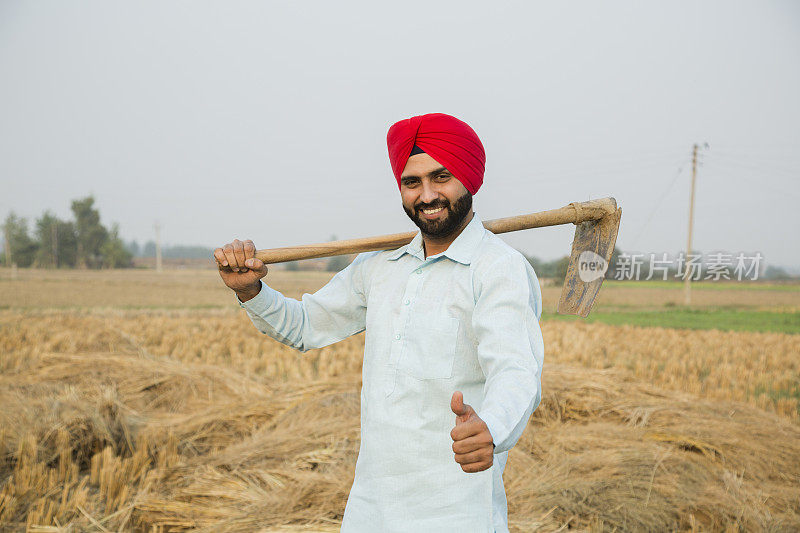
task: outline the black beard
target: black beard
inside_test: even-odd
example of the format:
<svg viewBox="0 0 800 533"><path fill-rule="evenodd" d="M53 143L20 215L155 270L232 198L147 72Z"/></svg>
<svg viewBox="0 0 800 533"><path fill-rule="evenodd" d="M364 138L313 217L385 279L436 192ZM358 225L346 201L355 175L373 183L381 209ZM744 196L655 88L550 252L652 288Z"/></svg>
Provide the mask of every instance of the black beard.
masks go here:
<svg viewBox="0 0 800 533"><path fill-rule="evenodd" d="M431 204L421 204L416 207L413 212L402 206L407 215L421 231L426 236L436 238L445 238L452 234L462 223L466 217L471 212L472 204L472 195L468 190L451 206L450 202L446 200L435 202ZM437 208L443 206L447 213L445 217L433 220L428 220L422 217L421 210Z"/></svg>

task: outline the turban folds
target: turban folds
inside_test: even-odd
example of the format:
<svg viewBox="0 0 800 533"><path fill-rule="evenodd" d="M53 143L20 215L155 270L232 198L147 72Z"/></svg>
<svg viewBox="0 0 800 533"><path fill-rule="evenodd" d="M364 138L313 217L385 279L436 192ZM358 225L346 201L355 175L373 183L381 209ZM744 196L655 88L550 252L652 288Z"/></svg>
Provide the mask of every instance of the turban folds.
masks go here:
<svg viewBox="0 0 800 533"><path fill-rule="evenodd" d="M450 115L439 113L432 113L401 120L392 125L387 134L387 145L392 169L400 188L401 175L415 144L442 165L456 178L460 181L471 194L475 194L482 184L485 167L485 153L483 145L474 130L466 123Z"/></svg>

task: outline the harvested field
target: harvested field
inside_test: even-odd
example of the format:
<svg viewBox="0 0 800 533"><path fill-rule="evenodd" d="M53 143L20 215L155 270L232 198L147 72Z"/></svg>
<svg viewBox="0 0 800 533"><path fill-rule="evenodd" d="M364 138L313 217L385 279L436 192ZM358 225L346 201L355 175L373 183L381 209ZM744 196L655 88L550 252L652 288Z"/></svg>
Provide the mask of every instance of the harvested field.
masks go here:
<svg viewBox="0 0 800 533"><path fill-rule="evenodd" d="M120 311L33 311L22 313L0 310L0 368L3 372L21 371L40 353L114 352L133 347L145 354L185 363L196 363L232 368L250 377L271 380L329 379L360 372L363 343L363 333L322 349L302 354L258 333L242 311L226 310L185 311ZM777 413L796 422L800 421L800 336L777 333L694 331L555 321L542 322L546 351L546 364L560 364L591 369L615 369L660 388L693 394L700 398L737 401Z"/></svg>
<svg viewBox="0 0 800 533"><path fill-rule="evenodd" d="M14 280L9 269L0 268L0 309L82 309L86 308L145 309L179 309L230 308L234 305L229 292L221 282L215 270L168 270L161 273L145 270L117 270L99 271L19 269ZM699 282L693 290L693 307L700 309L722 307L744 309L791 310L800 311L800 285L782 285L747 281L718 284ZM596 311L669 308L683 304L682 284L678 283L652 282L624 282L606 281L594 306ZM298 298L303 292L314 291L329 280L333 273L311 271L291 272L275 270L269 273L266 279L268 283L288 296ZM560 294L560 287L543 286L542 291L545 311L554 311Z"/></svg>
<svg viewBox="0 0 800 533"><path fill-rule="evenodd" d="M257 333L226 292L208 286L201 299L220 294L220 309L127 309L105 305L109 284L131 301L152 297L146 273L132 282L120 273L102 273L96 285L89 276L63 282L54 273L51 287L74 282L92 289L75 296L85 309L49 309L45 306L0 310L0 453L0 530L37 531L337 531L352 480L359 439L359 396L362 335L302 355ZM542 403L509 459L505 475L511 531L575 529L582 530L706 530L791 531L800 529L800 426L798 403L800 336L777 333L690 331L553 321L543 323L546 351ZM160 285L162 301L189 302L190 284ZM312 282L287 276L287 293L313 290ZM27 284L28 294L40 279Z"/></svg>

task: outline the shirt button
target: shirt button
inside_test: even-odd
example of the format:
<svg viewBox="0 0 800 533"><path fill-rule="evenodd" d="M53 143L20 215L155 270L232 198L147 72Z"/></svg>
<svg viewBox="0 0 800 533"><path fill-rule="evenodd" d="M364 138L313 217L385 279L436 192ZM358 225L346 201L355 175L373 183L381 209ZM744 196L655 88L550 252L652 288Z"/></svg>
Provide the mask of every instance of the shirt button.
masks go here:
<svg viewBox="0 0 800 533"><path fill-rule="evenodd" d="M400 335L398 334L396 334L395 337L396 340L399 340L400 339Z"/></svg>
<svg viewBox="0 0 800 533"><path fill-rule="evenodd" d="M405 305L409 305L410 304L410 300L408 299L406 299L404 303Z"/></svg>

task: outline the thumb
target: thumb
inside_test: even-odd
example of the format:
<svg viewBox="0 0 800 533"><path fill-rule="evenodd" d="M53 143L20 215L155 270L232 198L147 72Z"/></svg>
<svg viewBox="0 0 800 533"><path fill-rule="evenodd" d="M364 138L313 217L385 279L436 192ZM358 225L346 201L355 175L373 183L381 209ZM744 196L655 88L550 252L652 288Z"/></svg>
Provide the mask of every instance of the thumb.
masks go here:
<svg viewBox="0 0 800 533"><path fill-rule="evenodd" d="M467 407L463 402L463 394L459 391L455 391L452 396L451 401L451 408L452 412L458 416L462 416L467 414Z"/></svg>
<svg viewBox="0 0 800 533"><path fill-rule="evenodd" d="M250 258L245 261L245 266L256 273L259 278L263 278L267 274L268 270L267 266L258 258Z"/></svg>

